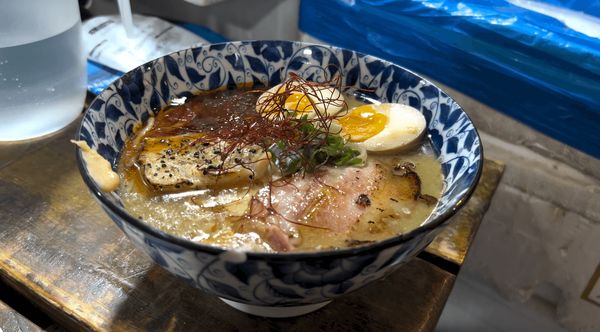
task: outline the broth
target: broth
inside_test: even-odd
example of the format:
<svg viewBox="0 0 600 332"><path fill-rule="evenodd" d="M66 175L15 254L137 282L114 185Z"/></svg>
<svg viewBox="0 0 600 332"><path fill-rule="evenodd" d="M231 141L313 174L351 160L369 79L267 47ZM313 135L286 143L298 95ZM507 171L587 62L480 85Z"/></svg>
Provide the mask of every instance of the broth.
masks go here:
<svg viewBox="0 0 600 332"><path fill-rule="evenodd" d="M229 146L202 140L211 133L225 131L244 123L256 115L257 93L241 90L227 90L202 94L191 98L182 105L169 107L157 114L152 125L137 129L136 135L127 141L120 158L118 172L121 178L119 193L125 207L130 213L158 229L183 238L209 245L253 251L305 251L349 247L386 239L411 230L423 223L431 213L442 190L441 168L427 139L423 139L418 147L406 152L387 155L369 153L365 166L324 166L313 173L299 172L273 177L272 154L262 156L258 146L249 145L234 149L227 158L236 161L229 169L237 170L213 182L184 181L174 184L169 182L173 174L196 174L194 180L215 171L210 161L218 159ZM349 95L343 95L348 109L365 103ZM177 169L171 161L180 159L184 166L190 164L190 170ZM251 164L252 170L241 169Z"/></svg>

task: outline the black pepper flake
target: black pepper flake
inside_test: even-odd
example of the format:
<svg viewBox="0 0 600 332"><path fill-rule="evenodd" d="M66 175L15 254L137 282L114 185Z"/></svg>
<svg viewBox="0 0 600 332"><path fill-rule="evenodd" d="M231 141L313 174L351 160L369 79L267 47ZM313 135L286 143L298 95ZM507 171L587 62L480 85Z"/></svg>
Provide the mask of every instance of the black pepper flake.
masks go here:
<svg viewBox="0 0 600 332"><path fill-rule="evenodd" d="M398 200L393 198L389 198L390 200L396 202L400 202Z"/></svg>
<svg viewBox="0 0 600 332"><path fill-rule="evenodd" d="M153 175L154 177L158 176L158 173L154 173Z"/></svg>
<svg viewBox="0 0 600 332"><path fill-rule="evenodd" d="M248 177L250 177L248 178L252 180L254 177L251 173Z"/></svg>
<svg viewBox="0 0 600 332"><path fill-rule="evenodd" d="M214 154L219 155L221 154L221 150L217 149L214 149L213 152Z"/></svg>
<svg viewBox="0 0 600 332"><path fill-rule="evenodd" d="M356 200L355 203L360 206L362 207L366 207L371 205L371 202L367 194L360 194Z"/></svg>
<svg viewBox="0 0 600 332"><path fill-rule="evenodd" d="M234 158L234 161L236 164L240 164L241 163L241 159L239 158Z"/></svg>
<svg viewBox="0 0 600 332"><path fill-rule="evenodd" d="M249 149L249 152L253 154L254 154L258 151L255 149Z"/></svg>
<svg viewBox="0 0 600 332"><path fill-rule="evenodd" d="M179 189L181 187L178 183L177 185L176 183L175 188Z"/></svg>
<svg viewBox="0 0 600 332"><path fill-rule="evenodd" d="M176 157L173 156L169 157L169 159L174 160L175 158Z"/></svg>
<svg viewBox="0 0 600 332"><path fill-rule="evenodd" d="M199 158L200 156L199 152L197 150L193 155L194 158Z"/></svg>
<svg viewBox="0 0 600 332"><path fill-rule="evenodd" d="M201 144L204 146L208 146L211 144L207 142L205 142Z"/></svg>
<svg viewBox="0 0 600 332"><path fill-rule="evenodd" d="M168 174L170 179L171 178L172 178L173 175L172 174Z"/></svg>
<svg viewBox="0 0 600 332"><path fill-rule="evenodd" d="M385 210L381 208L377 208L377 210L381 211L379 212L384 212Z"/></svg>
<svg viewBox="0 0 600 332"><path fill-rule="evenodd" d="M369 220L368 223L370 224L374 224L376 223L372 220Z"/></svg>

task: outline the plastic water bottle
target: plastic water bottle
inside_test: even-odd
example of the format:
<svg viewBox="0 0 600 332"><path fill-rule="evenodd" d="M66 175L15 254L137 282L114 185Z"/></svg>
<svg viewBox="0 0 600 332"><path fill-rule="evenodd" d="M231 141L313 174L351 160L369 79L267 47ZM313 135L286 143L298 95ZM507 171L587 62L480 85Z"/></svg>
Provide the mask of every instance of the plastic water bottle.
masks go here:
<svg viewBox="0 0 600 332"><path fill-rule="evenodd" d="M0 141L21 140L41 136L59 130L77 118L83 108L86 86L86 59L82 49L81 23L77 0L54 0L50 1L28 0L0 0Z"/></svg>

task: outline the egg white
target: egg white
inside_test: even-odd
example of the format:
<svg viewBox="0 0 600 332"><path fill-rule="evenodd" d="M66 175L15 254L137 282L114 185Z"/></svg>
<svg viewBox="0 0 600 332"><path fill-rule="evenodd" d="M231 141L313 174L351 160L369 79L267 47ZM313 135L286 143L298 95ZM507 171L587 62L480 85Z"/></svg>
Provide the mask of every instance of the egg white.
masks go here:
<svg viewBox="0 0 600 332"><path fill-rule="evenodd" d="M342 93L337 89L333 87L316 86L308 88L309 92L316 95L309 95L308 98L315 104L315 108L322 114L328 116L333 116L339 113L345 107L345 101ZM260 112L270 108L270 107L264 105L265 103L265 99L275 94L284 92L285 87L283 83L272 87L259 96L256 105L256 110ZM298 116L307 115L310 119L316 115L314 110L300 112ZM288 109L291 111L295 111L297 109ZM294 84L298 85L299 83Z"/></svg>
<svg viewBox="0 0 600 332"><path fill-rule="evenodd" d="M393 103L383 103L381 104L373 104L372 108L375 112L384 114L388 118L388 122L382 131L364 141L352 143L365 148L368 152L390 154L405 151L414 148L421 141L427 125L425 118L421 112L411 106Z"/></svg>

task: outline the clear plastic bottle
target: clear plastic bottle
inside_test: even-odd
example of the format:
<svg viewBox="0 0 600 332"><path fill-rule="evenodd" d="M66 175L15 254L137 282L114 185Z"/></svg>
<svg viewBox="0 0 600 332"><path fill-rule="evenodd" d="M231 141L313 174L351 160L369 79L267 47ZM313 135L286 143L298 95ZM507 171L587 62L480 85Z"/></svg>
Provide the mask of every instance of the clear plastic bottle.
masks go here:
<svg viewBox="0 0 600 332"><path fill-rule="evenodd" d="M82 50L81 23L77 0L54 0L50 1L28 0L0 0L0 141L21 140L41 136L62 128L77 118L82 110L86 91L86 57Z"/></svg>

